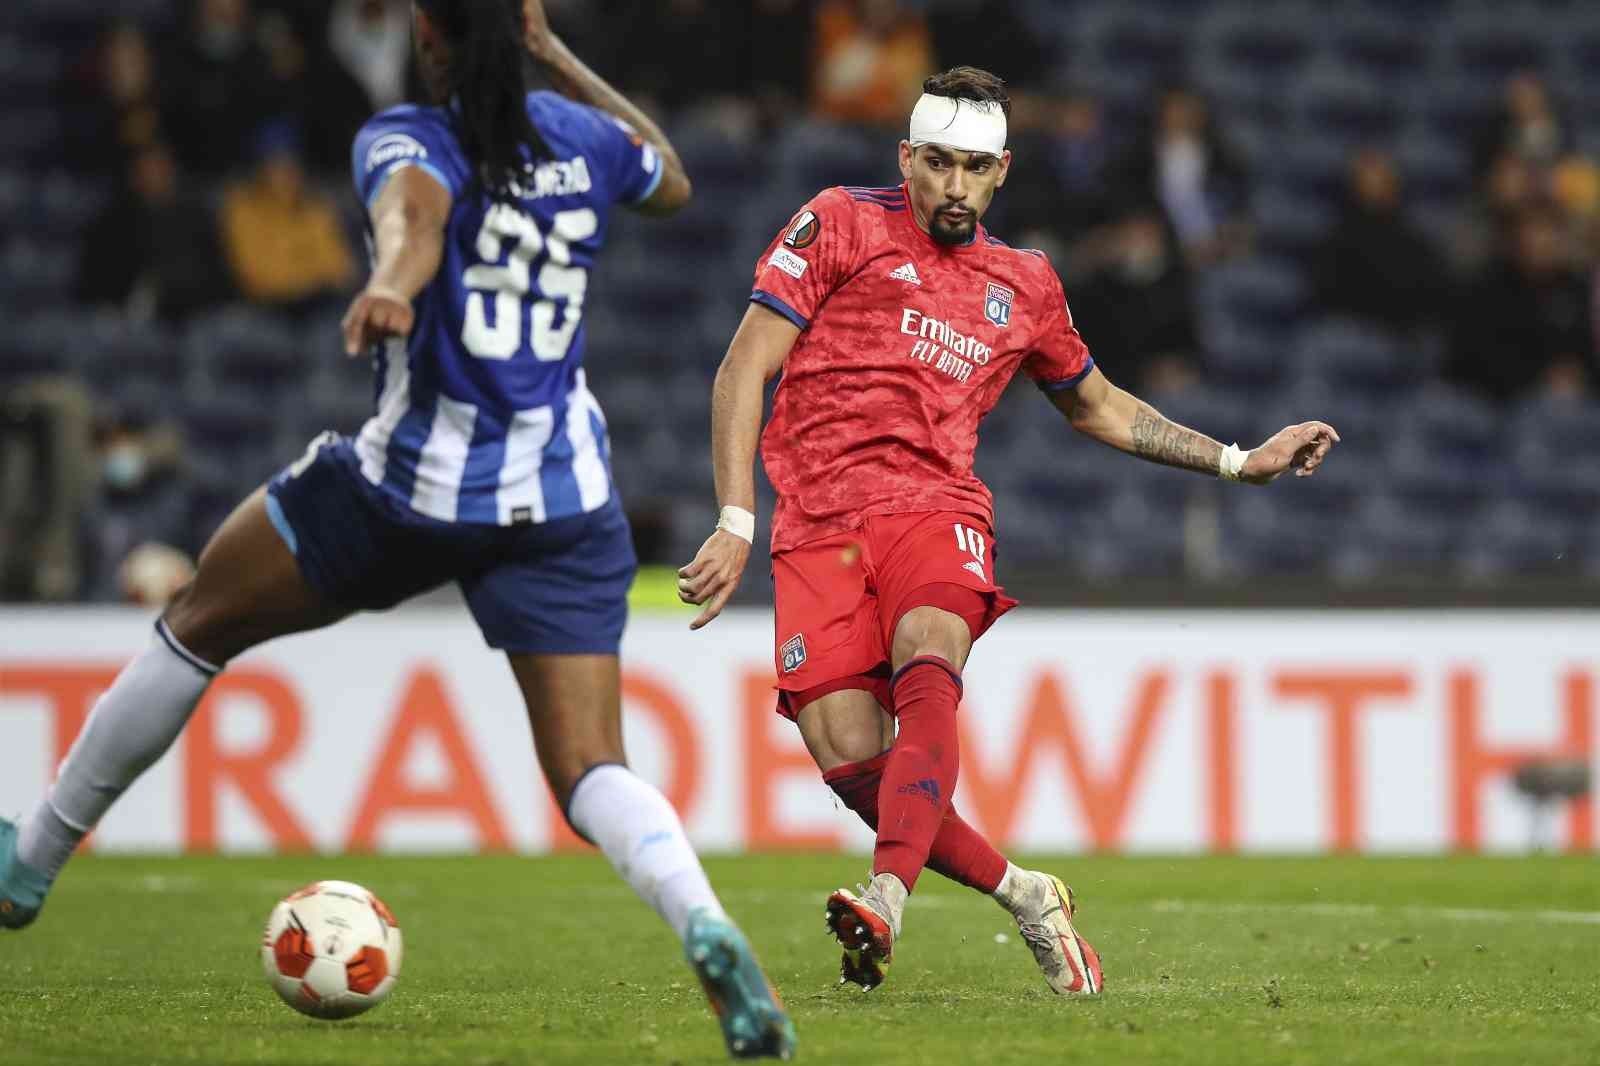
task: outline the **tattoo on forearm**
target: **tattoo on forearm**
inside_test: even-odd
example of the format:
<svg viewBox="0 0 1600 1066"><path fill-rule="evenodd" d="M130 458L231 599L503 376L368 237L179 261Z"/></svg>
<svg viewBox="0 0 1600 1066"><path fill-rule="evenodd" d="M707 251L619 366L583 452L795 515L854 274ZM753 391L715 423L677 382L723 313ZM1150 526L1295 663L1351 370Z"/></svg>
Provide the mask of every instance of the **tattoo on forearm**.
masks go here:
<svg viewBox="0 0 1600 1066"><path fill-rule="evenodd" d="M1171 422L1147 405L1140 404L1132 424L1131 431L1134 454L1154 462L1195 471L1213 473L1218 469L1222 449L1219 443L1197 432Z"/></svg>

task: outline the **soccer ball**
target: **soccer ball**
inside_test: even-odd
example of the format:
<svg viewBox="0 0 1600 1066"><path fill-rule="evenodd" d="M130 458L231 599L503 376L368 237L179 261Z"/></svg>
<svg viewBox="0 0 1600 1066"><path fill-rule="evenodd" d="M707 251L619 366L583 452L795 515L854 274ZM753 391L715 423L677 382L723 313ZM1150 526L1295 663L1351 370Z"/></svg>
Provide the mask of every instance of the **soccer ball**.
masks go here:
<svg viewBox="0 0 1600 1066"><path fill-rule="evenodd" d="M341 881L322 881L308 885L279 902L270 915L262 940L261 955L266 977L284 1002L303 1014L322 1019L342 1019L360 1014L383 1002L392 992L402 965L402 935L391 911L378 897L359 885Z"/></svg>

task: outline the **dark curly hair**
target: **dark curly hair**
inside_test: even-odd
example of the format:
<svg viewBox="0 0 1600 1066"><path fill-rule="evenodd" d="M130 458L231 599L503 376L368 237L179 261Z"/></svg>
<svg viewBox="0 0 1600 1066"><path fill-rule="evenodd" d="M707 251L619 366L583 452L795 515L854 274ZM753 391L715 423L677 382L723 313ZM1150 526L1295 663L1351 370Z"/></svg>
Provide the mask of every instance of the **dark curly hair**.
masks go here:
<svg viewBox="0 0 1600 1066"><path fill-rule="evenodd" d="M923 92L930 95L999 105L1005 115L1009 118L1011 111L1011 103L1004 80L989 71L970 66L959 66L927 78L923 84Z"/></svg>

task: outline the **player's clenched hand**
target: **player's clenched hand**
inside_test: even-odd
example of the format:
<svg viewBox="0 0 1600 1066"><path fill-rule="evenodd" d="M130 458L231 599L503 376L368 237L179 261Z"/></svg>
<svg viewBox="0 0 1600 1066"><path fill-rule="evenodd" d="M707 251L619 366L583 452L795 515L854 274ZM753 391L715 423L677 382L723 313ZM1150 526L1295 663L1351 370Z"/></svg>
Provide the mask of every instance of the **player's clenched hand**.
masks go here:
<svg viewBox="0 0 1600 1066"><path fill-rule="evenodd" d="M1304 477L1313 474L1329 451L1341 439L1334 428L1323 422L1313 421L1286 427L1251 452L1240 472L1240 479L1253 484L1267 484L1289 469L1295 470L1296 476Z"/></svg>
<svg viewBox="0 0 1600 1066"><path fill-rule="evenodd" d="M735 534L719 529L706 540L692 562L678 571L678 591L682 602L697 605L705 604L705 608L691 624L690 629L700 629L718 616L737 587L751 551L751 544Z"/></svg>
<svg viewBox="0 0 1600 1066"><path fill-rule="evenodd" d="M342 327L347 355L353 357L360 355L387 337L408 337L414 325L414 313L411 303L398 293L375 287L369 287L354 299L343 321Z"/></svg>

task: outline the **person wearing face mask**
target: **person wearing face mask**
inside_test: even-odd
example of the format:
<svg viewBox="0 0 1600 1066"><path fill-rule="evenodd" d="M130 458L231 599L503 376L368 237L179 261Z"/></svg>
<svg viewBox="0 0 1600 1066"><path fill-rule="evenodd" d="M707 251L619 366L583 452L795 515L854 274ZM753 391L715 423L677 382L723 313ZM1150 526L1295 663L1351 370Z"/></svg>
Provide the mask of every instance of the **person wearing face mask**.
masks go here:
<svg viewBox="0 0 1600 1066"><path fill-rule="evenodd" d="M255 39L251 0L194 0L186 30L170 47L163 63L163 119L181 163L189 170L208 175L222 174L247 156L251 136L260 123L277 110L268 57Z"/></svg>
<svg viewBox="0 0 1600 1066"><path fill-rule="evenodd" d="M185 484L177 475L181 445L176 431L168 426L148 424L140 414L122 413L102 425L96 434L100 485L81 522L81 537L85 546L85 598L98 602L163 602L192 571L192 565L173 565L189 558L191 496Z"/></svg>

